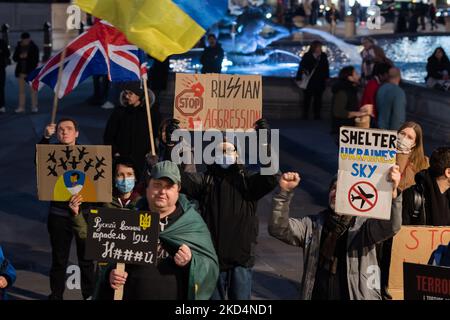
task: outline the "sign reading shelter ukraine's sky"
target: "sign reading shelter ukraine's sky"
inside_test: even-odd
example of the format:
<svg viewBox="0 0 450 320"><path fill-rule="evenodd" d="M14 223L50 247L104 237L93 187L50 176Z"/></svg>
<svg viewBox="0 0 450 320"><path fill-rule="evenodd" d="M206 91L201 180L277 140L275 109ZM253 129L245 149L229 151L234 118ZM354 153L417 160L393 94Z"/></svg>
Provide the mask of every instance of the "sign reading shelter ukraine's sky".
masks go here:
<svg viewBox="0 0 450 320"><path fill-rule="evenodd" d="M339 156L339 167L336 200L336 212L342 214L388 220L390 216L392 197L392 183L388 181L389 170L396 163L396 150L397 134L395 131L372 129L363 129L351 127L341 127L340 133Z"/></svg>

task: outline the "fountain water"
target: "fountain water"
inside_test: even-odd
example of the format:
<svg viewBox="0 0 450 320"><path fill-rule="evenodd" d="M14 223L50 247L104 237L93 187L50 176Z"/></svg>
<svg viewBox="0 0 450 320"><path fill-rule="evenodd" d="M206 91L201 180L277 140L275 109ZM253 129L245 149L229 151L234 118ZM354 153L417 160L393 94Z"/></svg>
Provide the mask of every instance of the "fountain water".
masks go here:
<svg viewBox="0 0 450 320"><path fill-rule="evenodd" d="M353 65L361 65L362 61L360 54L356 46L352 45L333 35L327 32L310 28L302 28L298 30L298 32L307 33L317 35L324 39L324 40L337 46L348 58Z"/></svg>

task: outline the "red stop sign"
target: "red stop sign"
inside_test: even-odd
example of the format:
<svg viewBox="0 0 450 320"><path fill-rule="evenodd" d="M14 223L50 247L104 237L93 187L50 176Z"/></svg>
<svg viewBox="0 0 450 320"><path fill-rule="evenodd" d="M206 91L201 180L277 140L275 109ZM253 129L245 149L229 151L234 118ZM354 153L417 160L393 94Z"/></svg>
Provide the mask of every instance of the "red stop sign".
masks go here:
<svg viewBox="0 0 450 320"><path fill-rule="evenodd" d="M175 107L182 115L187 116L194 116L198 114L203 108L203 98L201 97L195 96L195 91L191 89L185 89L178 94L175 99Z"/></svg>

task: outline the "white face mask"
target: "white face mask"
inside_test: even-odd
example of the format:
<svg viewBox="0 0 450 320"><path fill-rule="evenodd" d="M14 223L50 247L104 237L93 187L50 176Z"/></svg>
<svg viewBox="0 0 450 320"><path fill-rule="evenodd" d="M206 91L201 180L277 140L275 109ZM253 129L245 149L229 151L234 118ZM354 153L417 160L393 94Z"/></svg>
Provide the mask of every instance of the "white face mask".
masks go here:
<svg viewBox="0 0 450 320"><path fill-rule="evenodd" d="M400 133L398 136L397 145L397 152L403 154L409 154L415 146L415 142L412 140L406 137L404 134Z"/></svg>

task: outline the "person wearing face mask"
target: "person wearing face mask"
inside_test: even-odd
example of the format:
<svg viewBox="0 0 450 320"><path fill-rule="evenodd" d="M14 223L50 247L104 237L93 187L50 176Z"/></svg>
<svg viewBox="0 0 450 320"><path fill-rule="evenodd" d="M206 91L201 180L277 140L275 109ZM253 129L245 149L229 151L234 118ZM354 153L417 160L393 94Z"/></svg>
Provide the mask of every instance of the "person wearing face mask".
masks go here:
<svg viewBox="0 0 450 320"><path fill-rule="evenodd" d="M207 171L203 173L193 173L181 172L182 185L181 192L199 202L200 212L210 231L215 248L219 259L220 273L216 288L211 299L216 300L247 300L251 299L252 279L252 271L255 261L255 249L258 232L258 218L256 214L258 201L276 187L278 174L270 175L265 175L247 170L243 165L237 163L238 155L235 144L228 142L222 142L216 147L215 163L207 166ZM269 129L267 121L261 119L255 123L255 130Z"/></svg>
<svg viewBox="0 0 450 320"><path fill-rule="evenodd" d="M139 174L135 165L130 157L115 157L113 164L113 195L111 203L97 204L91 204L90 207L101 206L108 208L134 210L137 204L142 197L135 189L135 185L139 178ZM87 236L87 229L88 227L86 221L80 211L88 212L88 207L83 207L82 211L79 205L75 205L71 207L74 213L73 222L75 232L81 238L85 239ZM102 288L102 284L100 281L106 270L107 263L103 262L97 262L96 279L96 284L93 296L96 299L104 299L108 298L108 292ZM78 204L83 202L82 195L75 196L75 203Z"/></svg>
<svg viewBox="0 0 450 320"><path fill-rule="evenodd" d="M334 134L338 134L340 126L353 126L355 123L355 118L370 115L370 105L365 105L360 108L359 109L358 92L360 77L353 66L347 66L340 70L338 80L332 89L333 94L332 103L332 128L331 132Z"/></svg>
<svg viewBox="0 0 450 320"><path fill-rule="evenodd" d="M290 245L301 247L303 251L303 278L301 282L300 295L301 300L381 300L381 289L371 283L379 283L379 279L371 281L378 273L373 274L372 267L378 265L376 250L376 244L396 234L401 229L402 207L402 197L400 192L397 188L400 180L400 172L396 164L390 170L389 178L392 183L392 207L390 220L380 220L340 215L335 210L337 178L333 178L330 184L328 208L316 215L309 215L302 218L289 218L289 208L294 192L300 181L299 173L291 172L284 173L279 182L280 190L273 198L273 207L271 216L269 220L268 229L270 235Z"/></svg>
<svg viewBox="0 0 450 320"><path fill-rule="evenodd" d="M403 191L415 184L415 175L419 172L429 167L429 160L424 154L422 129L420 125L414 122L406 122L398 129L397 152L396 160L401 174L401 179L398 188ZM388 290L389 272L391 262L391 255L393 239L392 238L385 241L381 244L380 251L381 287L384 300L387 300L393 299Z"/></svg>

